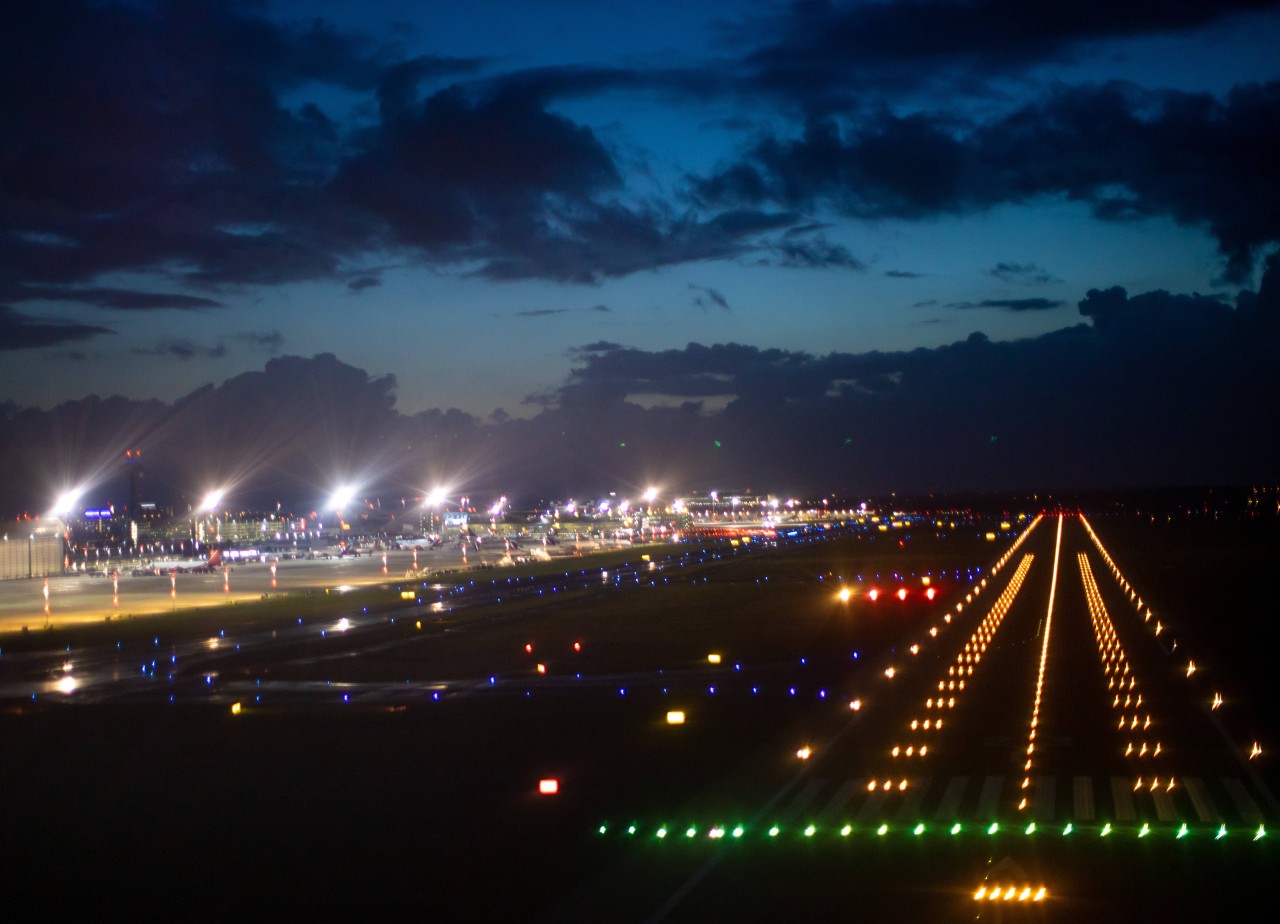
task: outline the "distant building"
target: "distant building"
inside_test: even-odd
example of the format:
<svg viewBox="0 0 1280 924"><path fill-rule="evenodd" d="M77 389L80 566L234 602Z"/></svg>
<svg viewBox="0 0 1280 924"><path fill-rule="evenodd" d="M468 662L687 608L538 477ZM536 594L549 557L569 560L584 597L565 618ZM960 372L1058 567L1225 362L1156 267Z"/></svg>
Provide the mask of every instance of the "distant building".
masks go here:
<svg viewBox="0 0 1280 924"><path fill-rule="evenodd" d="M0 542L0 579L31 578L43 577L62 573L64 566L64 536L67 525L61 520L54 517L40 520L17 522L9 525Z"/></svg>

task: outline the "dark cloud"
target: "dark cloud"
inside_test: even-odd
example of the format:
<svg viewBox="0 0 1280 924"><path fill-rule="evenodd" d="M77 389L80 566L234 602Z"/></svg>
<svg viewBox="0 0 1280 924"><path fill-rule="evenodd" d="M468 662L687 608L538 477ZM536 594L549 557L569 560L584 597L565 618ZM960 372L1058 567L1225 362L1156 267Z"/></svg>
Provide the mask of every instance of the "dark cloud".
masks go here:
<svg viewBox="0 0 1280 924"><path fill-rule="evenodd" d="M0 509L28 509L51 459L71 470L87 456L115 459L124 448L142 448L148 459L148 489L176 503L188 486L237 475L263 503L315 504L337 479L370 472L397 491L420 483L424 456L448 471L471 471L475 491L551 493L645 483L660 472L674 485L767 484L787 493L1101 487L1152 484L1273 483L1280 454L1280 413L1269 400L1280 364L1280 256L1271 255L1258 292L1241 292L1234 307L1207 296L1092 290L1080 301L1082 323L1031 339L996 343L981 333L931 350L820 354L728 343L647 352L603 340L572 349L574 367L564 386L526 399L538 412L529 421L492 414L487 422L456 410L435 409L410 416L395 411L396 382L341 363L331 355L274 358L263 369L205 386L172 403L89 397L47 411L0 403L0 470L18 474L0 482ZM751 450L723 452L715 442Z"/></svg>
<svg viewBox="0 0 1280 924"><path fill-rule="evenodd" d="M25 286L19 288L12 301L43 300L77 302L103 308L127 311L144 311L168 309L195 310L225 307L222 303L209 298L175 293L151 292L99 287Z"/></svg>
<svg viewBox="0 0 1280 924"><path fill-rule="evenodd" d="M482 65L484 60L476 58L461 58L424 55L408 61L394 63L387 67L380 80L377 92L381 122L387 123L394 122L409 114L417 101L419 88L425 82L441 78L476 72Z"/></svg>
<svg viewBox="0 0 1280 924"><path fill-rule="evenodd" d="M148 355L170 357L183 361L198 357L203 358L219 358L226 355L227 351L225 344L218 344L210 346L197 344L187 339L178 338L161 340L150 346L144 347L140 346L131 348L129 352L140 355Z"/></svg>
<svg viewBox="0 0 1280 924"><path fill-rule="evenodd" d="M239 341L273 355L279 354L283 348L285 338L281 332L276 330L268 331L247 331L238 333L234 336Z"/></svg>
<svg viewBox="0 0 1280 924"><path fill-rule="evenodd" d="M811 119L798 139L764 138L741 160L694 184L697 201L710 205L759 208L772 204L793 210L828 206L858 218L922 218L981 211L1002 203L1021 203L1054 196L1088 203L1099 218L1121 221L1162 214L1184 225L1202 227L1216 238L1230 280L1246 280L1258 252L1280 238L1280 140L1280 83L1236 87L1222 100L1206 94L1146 90L1114 83L1095 87L1058 87L1043 100L985 121L962 121L951 115L903 117L882 113L847 127L832 119Z"/></svg>
<svg viewBox="0 0 1280 924"><path fill-rule="evenodd" d="M45 347L59 344L86 340L101 334L114 333L109 328L54 320L40 320L17 312L10 306L0 305L0 350L12 351Z"/></svg>
<svg viewBox="0 0 1280 924"><path fill-rule="evenodd" d="M379 287L383 284L377 276L363 275L350 280L347 284L349 291L357 294L367 289Z"/></svg>
<svg viewBox="0 0 1280 924"><path fill-rule="evenodd" d="M533 309L517 311L515 315L519 317L541 317L567 313L570 309L564 308L556 309Z"/></svg>
<svg viewBox="0 0 1280 924"><path fill-rule="evenodd" d="M572 347L568 351L570 355L587 353L608 352L623 349L621 344L615 342L602 340L580 346Z"/></svg>
<svg viewBox="0 0 1280 924"><path fill-rule="evenodd" d="M986 272L986 274L1006 282L1030 285L1044 284L1061 281L1054 277L1044 269L1033 263L1000 262Z"/></svg>
<svg viewBox="0 0 1280 924"><path fill-rule="evenodd" d="M926 275L918 272L897 270L888 270L882 274L889 278L910 279L920 278Z"/></svg>
<svg viewBox="0 0 1280 924"><path fill-rule="evenodd" d="M1236 14L1275 8L1274 0L1250 0L1212 4L1190 1L1095 4L1085 0L1071 0L1048 7L1011 0L921 0L917 2L839 4L819 1L792 3L776 17L748 22L738 33L741 40L761 43L744 61L749 86L784 96L811 112L847 107L866 94L915 88L967 86L988 77L1020 72L1032 66L1077 55L1087 43L1114 38L1181 33L1213 23Z"/></svg>
<svg viewBox="0 0 1280 924"><path fill-rule="evenodd" d="M785 267L810 269L819 268L837 268L861 271L866 270L866 264L857 258L843 245L833 243L820 234L809 237L804 237L788 232L779 241L767 243L766 248L775 256L761 259L763 263Z"/></svg>
<svg viewBox="0 0 1280 924"><path fill-rule="evenodd" d="M947 307L961 309L988 308L1002 309L1017 312L1046 310L1061 307L1067 303L1063 301L1035 297L1018 299L987 299L975 302L956 302L948 304Z"/></svg>
<svg viewBox="0 0 1280 924"><path fill-rule="evenodd" d="M692 301L695 306L705 310L712 305L727 311L731 310L728 300L722 293L713 288L701 286L690 283L688 287L696 293Z"/></svg>
<svg viewBox="0 0 1280 924"><path fill-rule="evenodd" d="M588 309L591 311L601 313L608 313L612 310L606 305L602 304L597 304Z"/></svg>

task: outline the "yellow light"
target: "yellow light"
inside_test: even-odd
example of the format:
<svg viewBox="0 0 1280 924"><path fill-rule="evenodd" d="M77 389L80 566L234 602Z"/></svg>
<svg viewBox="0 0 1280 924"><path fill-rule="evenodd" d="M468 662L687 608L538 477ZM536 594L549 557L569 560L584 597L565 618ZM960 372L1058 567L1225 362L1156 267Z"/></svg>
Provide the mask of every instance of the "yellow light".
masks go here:
<svg viewBox="0 0 1280 924"><path fill-rule="evenodd" d="M232 703L231 710L231 715L237 715L241 714L242 709L242 705L240 702Z"/></svg>
<svg viewBox="0 0 1280 924"><path fill-rule="evenodd" d="M985 886L980 886L974 894L974 900L981 900L985 897L986 891Z"/></svg>
<svg viewBox="0 0 1280 924"><path fill-rule="evenodd" d="M721 655L718 653L709 653L707 657L708 662L712 664L720 664L722 659Z"/></svg>
<svg viewBox="0 0 1280 924"><path fill-rule="evenodd" d="M842 602L848 602L852 596L852 591L848 588L842 588L838 594L838 599Z"/></svg>
<svg viewBox="0 0 1280 924"><path fill-rule="evenodd" d="M796 751L796 756L801 760L808 760L813 752L807 744Z"/></svg>
<svg viewBox="0 0 1280 924"><path fill-rule="evenodd" d="M886 669L884 673L886 677L892 679L895 674L895 668L891 666Z"/></svg>
<svg viewBox="0 0 1280 924"><path fill-rule="evenodd" d="M1032 898L1033 901L1042 901L1046 897L1047 891L1046 887L1040 886L1034 894Z"/></svg>
<svg viewBox="0 0 1280 924"><path fill-rule="evenodd" d="M853 699L849 704L849 708L854 711L859 711L862 706L861 699Z"/></svg>
<svg viewBox="0 0 1280 924"><path fill-rule="evenodd" d="M546 674L546 666L542 663L537 663L537 674Z"/></svg>
<svg viewBox="0 0 1280 924"><path fill-rule="evenodd" d="M679 710L667 711L666 718L667 724L674 725L684 724L686 719L685 713Z"/></svg>
<svg viewBox="0 0 1280 924"><path fill-rule="evenodd" d="M405 590L400 592L401 599L410 600L416 599L416 595L414 591L410 590Z"/></svg>

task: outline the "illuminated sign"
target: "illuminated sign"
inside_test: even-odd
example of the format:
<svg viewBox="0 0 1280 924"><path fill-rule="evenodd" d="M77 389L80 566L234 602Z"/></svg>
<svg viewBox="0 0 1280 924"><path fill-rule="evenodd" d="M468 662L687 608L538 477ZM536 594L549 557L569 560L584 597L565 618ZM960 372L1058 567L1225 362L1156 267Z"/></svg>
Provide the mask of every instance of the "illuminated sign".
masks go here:
<svg viewBox="0 0 1280 924"><path fill-rule="evenodd" d="M83 511L83 517L86 519L110 519L112 516L112 508L88 508Z"/></svg>

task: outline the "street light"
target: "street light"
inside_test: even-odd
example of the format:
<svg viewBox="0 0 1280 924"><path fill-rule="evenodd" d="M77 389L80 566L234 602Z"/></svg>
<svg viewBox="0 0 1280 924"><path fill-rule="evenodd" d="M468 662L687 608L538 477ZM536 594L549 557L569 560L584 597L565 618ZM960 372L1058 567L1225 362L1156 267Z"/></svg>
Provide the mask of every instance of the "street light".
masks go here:
<svg viewBox="0 0 1280 924"><path fill-rule="evenodd" d="M340 514L352 503L355 497L357 490L355 486L347 484L343 484L336 488L332 494L328 504L328 508Z"/></svg>
<svg viewBox="0 0 1280 924"><path fill-rule="evenodd" d="M52 510L52 514L64 519L71 513L84 493L84 487L76 487L62 492L56 499Z"/></svg>
<svg viewBox="0 0 1280 924"><path fill-rule="evenodd" d="M192 513L192 538L193 552L198 551L199 543L203 537L198 521L202 515L215 512L220 508L226 490L220 488L208 491L199 505Z"/></svg>

